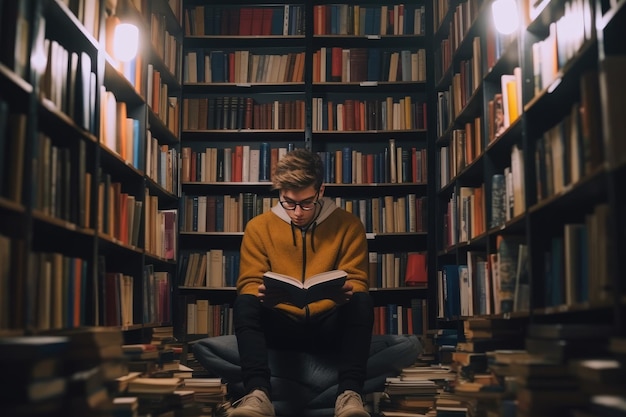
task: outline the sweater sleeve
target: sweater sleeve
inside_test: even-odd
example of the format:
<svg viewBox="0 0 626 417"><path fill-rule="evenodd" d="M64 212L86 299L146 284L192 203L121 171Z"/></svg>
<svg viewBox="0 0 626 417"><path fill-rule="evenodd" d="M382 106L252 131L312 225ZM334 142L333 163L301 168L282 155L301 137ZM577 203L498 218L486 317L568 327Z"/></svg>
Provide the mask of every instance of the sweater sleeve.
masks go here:
<svg viewBox="0 0 626 417"><path fill-rule="evenodd" d="M262 278L264 272L269 270L269 262L265 247L258 227L256 221L250 221L243 237L240 252L240 271L237 283L237 290L239 294L245 294L258 295L258 286L263 283Z"/></svg>
<svg viewBox="0 0 626 417"><path fill-rule="evenodd" d="M368 250L365 230L362 223L357 219L349 226L343 245L340 257L338 261L338 268L346 271L348 275L348 282L353 285L353 292L365 292L369 290L369 285Z"/></svg>

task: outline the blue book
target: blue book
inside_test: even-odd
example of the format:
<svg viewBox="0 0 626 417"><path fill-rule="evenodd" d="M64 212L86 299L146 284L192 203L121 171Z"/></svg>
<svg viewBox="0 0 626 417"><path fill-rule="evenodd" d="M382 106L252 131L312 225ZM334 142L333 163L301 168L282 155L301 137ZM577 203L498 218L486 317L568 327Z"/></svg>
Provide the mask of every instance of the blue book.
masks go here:
<svg viewBox="0 0 626 417"><path fill-rule="evenodd" d="M365 10L365 25L364 27L365 31L365 35L371 35L378 34L375 30L375 21L374 23L375 15L374 8L370 7L366 7Z"/></svg>
<svg viewBox="0 0 626 417"><path fill-rule="evenodd" d="M215 82L226 82L226 76L225 67L226 63L225 54L223 51L210 51L211 70L212 80L215 84Z"/></svg>
<svg viewBox="0 0 626 417"><path fill-rule="evenodd" d="M387 305L387 313L386 317L387 321L386 326L386 334L394 335L398 334L398 323L397 304L391 303Z"/></svg>
<svg viewBox="0 0 626 417"><path fill-rule="evenodd" d="M444 314L446 318L452 318L460 316L460 286L458 265L450 264L442 266L443 272L444 308Z"/></svg>
<svg viewBox="0 0 626 417"><path fill-rule="evenodd" d="M380 6L378 6L373 8L373 19L372 30L372 34L377 34L375 35L381 34L381 10Z"/></svg>
<svg viewBox="0 0 626 417"><path fill-rule="evenodd" d="M339 6L337 5L331 5L331 23L330 28L333 35L339 34Z"/></svg>
<svg viewBox="0 0 626 417"><path fill-rule="evenodd" d="M351 147L344 147L342 150L342 184L352 184L352 151Z"/></svg>
<svg viewBox="0 0 626 417"><path fill-rule="evenodd" d="M284 11L284 7L280 6L282 7L277 7L272 9L271 30L271 35L283 35Z"/></svg>
<svg viewBox="0 0 626 417"><path fill-rule="evenodd" d="M368 62L367 81L381 81L380 77L381 73L381 50L377 48L370 48L368 52Z"/></svg>
<svg viewBox="0 0 626 417"><path fill-rule="evenodd" d="M259 181L270 181L271 155L271 151L269 142L262 142L260 145L259 168Z"/></svg>
<svg viewBox="0 0 626 417"><path fill-rule="evenodd" d="M140 136L140 121L133 119L133 138L132 136L133 144L133 166L140 170L143 170L141 163L144 159L141 150L141 146L143 142Z"/></svg>
<svg viewBox="0 0 626 417"><path fill-rule="evenodd" d="M332 175L332 171L333 167L331 163L331 153L324 150L323 154L323 158L325 177L325 182L328 182L327 183L331 182Z"/></svg>

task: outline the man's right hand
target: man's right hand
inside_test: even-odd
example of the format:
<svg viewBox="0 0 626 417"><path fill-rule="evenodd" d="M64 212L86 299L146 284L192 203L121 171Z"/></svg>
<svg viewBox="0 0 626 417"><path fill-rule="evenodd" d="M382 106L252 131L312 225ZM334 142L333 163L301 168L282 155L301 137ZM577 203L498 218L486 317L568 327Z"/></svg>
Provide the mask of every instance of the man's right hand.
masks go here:
<svg viewBox="0 0 626 417"><path fill-rule="evenodd" d="M284 302L287 298L287 292L281 289L273 289L268 291L264 284L260 284L258 288L258 297L261 303L267 307L271 308L280 303Z"/></svg>

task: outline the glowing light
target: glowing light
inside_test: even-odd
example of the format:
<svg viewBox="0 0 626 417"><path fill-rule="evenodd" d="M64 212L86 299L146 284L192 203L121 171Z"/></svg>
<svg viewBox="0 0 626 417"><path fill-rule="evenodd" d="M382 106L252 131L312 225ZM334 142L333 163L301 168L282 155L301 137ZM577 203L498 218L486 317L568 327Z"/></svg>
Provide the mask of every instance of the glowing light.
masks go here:
<svg viewBox="0 0 626 417"><path fill-rule="evenodd" d="M517 31L519 24L519 15L517 6L514 0L495 0L492 4L492 11L496 29L502 34L507 35Z"/></svg>
<svg viewBox="0 0 626 417"><path fill-rule="evenodd" d="M135 58L138 50L139 32L137 26L127 23L120 23L115 27L113 51L116 59L123 62L129 61Z"/></svg>

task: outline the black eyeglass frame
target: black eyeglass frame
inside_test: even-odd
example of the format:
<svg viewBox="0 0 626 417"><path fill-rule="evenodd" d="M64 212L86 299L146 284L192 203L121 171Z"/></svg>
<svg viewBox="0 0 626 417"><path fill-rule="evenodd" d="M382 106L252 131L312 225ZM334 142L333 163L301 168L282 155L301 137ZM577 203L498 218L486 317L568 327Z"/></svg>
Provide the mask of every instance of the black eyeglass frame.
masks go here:
<svg viewBox="0 0 626 417"><path fill-rule="evenodd" d="M320 191L318 190L313 198L315 200L311 202L295 202L289 201L279 200L279 202L284 209L291 211L295 211L298 206L304 211L310 211L314 209L319 202L319 195ZM310 207L306 207L302 204L311 205Z"/></svg>

